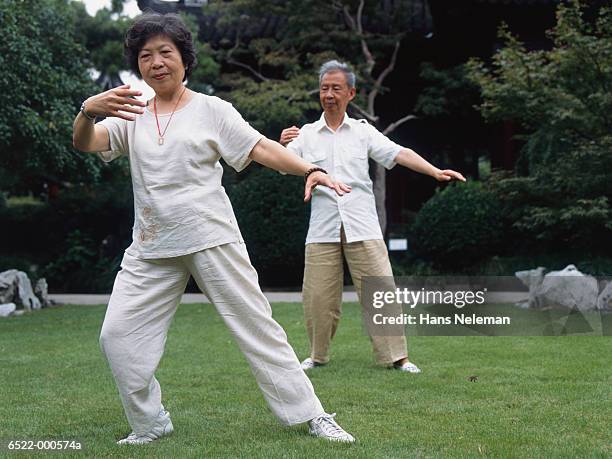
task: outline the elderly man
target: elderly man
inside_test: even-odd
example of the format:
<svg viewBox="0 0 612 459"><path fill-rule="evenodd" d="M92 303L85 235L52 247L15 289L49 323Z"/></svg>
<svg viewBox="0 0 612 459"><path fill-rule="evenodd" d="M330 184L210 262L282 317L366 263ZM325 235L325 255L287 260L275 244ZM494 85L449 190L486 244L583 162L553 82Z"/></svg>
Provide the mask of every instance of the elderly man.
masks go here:
<svg viewBox="0 0 612 459"><path fill-rule="evenodd" d="M452 170L439 170L412 150L394 143L366 121L353 119L346 115L347 105L355 96L355 75L346 64L333 60L324 64L320 70L320 102L324 112L320 119L299 129L293 126L282 131L280 143L301 157L327 171L333 176L352 187L352 193L338 197L324 189L314 189L309 229L306 241L303 295L305 318L310 345L310 357L301 362L304 371L328 363L330 343L336 331L341 313L343 282L343 255L347 262L356 289L361 301L361 281L363 276L393 276L386 247L378 220L368 162L369 157L390 170L396 163L432 177L439 181L466 180L461 174ZM377 362L404 372L419 373L420 369L409 361L405 336L370 336Z"/></svg>

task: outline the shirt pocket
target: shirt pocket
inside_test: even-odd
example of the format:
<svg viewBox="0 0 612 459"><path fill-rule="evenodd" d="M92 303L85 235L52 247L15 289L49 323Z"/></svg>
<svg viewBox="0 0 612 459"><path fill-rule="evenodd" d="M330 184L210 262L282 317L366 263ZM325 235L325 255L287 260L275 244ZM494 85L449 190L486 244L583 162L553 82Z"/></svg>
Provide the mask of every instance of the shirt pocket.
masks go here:
<svg viewBox="0 0 612 459"><path fill-rule="evenodd" d="M313 149L304 155L303 159L308 162L316 165L320 167L325 163L327 157L326 153L324 149Z"/></svg>
<svg viewBox="0 0 612 459"><path fill-rule="evenodd" d="M360 167L367 166L368 156L367 146L364 141L358 138L354 138L343 142L339 152L339 164L348 167Z"/></svg>

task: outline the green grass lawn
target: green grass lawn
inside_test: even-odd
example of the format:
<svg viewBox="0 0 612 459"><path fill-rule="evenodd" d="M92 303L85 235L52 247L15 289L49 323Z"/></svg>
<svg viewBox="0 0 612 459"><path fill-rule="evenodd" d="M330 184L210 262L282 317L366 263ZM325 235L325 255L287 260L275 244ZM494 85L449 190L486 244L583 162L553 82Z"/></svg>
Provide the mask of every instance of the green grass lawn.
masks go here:
<svg viewBox="0 0 612 459"><path fill-rule="evenodd" d="M332 363L309 374L323 405L330 412L338 412L337 421L358 439L355 445L333 444L308 436L306 425L284 428L272 417L239 350L210 305L181 305L170 331L165 355L157 374L162 385L165 406L171 412L175 434L148 446L116 446L115 441L129 432L112 376L97 344L105 307L66 306L0 320L0 439L75 439L83 443L83 457L365 457L612 457L611 423L612 341L609 337L447 337L422 336L409 338L411 358L424 372L414 376L374 366L369 341L362 331L360 311L357 304L346 304L342 322L333 346ZM300 359L307 356L307 345L300 304L273 304L274 316L284 327ZM479 377L474 383L467 380L473 374ZM0 456L10 455L5 447Z"/></svg>

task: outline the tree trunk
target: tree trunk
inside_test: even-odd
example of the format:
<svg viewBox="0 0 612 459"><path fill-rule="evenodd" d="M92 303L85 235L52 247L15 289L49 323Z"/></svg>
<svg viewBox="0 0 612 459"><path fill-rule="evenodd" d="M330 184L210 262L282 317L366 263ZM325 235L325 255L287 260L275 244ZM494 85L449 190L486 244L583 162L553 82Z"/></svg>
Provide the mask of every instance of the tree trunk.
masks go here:
<svg viewBox="0 0 612 459"><path fill-rule="evenodd" d="M379 222L383 236L385 236L387 224L386 201L386 169L378 163L372 162L372 169L373 189Z"/></svg>

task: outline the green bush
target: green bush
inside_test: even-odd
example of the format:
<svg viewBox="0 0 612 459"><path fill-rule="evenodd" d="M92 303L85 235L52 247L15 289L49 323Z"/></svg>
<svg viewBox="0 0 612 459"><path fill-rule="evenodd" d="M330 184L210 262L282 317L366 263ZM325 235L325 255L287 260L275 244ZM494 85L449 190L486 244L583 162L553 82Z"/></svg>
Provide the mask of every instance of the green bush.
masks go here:
<svg viewBox="0 0 612 459"><path fill-rule="evenodd" d="M4 255L0 255L0 272L15 269L25 272L28 276L33 283L40 277L37 268L39 267L26 257L20 256L9 256L2 254Z"/></svg>
<svg viewBox="0 0 612 459"><path fill-rule="evenodd" d="M96 293L107 292L111 290L115 274L119 267L120 258L110 259L100 254L97 249L97 243L87 235L77 229L67 235L62 252L58 257L43 268L42 273L52 290L58 292Z"/></svg>
<svg viewBox="0 0 612 459"><path fill-rule="evenodd" d="M612 168L612 136L608 136L603 145L588 144L579 146L571 152L561 154L549 167L540 169L530 177L515 177L500 173L493 174L487 186L500 200L504 217L516 235L517 241L516 247L519 252L524 253L576 250L586 253L611 255L612 251L604 241L612 239L612 182L609 178L609 172Z"/></svg>
<svg viewBox="0 0 612 459"><path fill-rule="evenodd" d="M31 199L11 197L6 207L0 207L0 222L4 236L0 242L0 266L3 270L14 268L24 270L34 277L47 276L50 292L102 293L110 291L115 273L124 250L130 243L133 218L131 187L129 177L118 168L105 168L108 174L104 181L95 185L83 184L62 188L58 196L50 202L36 202Z"/></svg>
<svg viewBox="0 0 612 459"><path fill-rule="evenodd" d="M506 44L495 53L490 64L473 59L468 66L470 79L480 86L483 101L479 109L486 120L492 122L514 120L519 138L525 143L515 173L510 176L494 173L487 187L500 199L506 221L516 235L515 247L520 255L578 252L591 255L610 256L612 252L609 242L612 236L612 182L609 177L612 166L612 132L610 88L612 84L612 9L608 7L588 6L590 2L575 1L558 3L556 26L548 32L552 47L546 50L531 50L505 28L500 29L500 37Z"/></svg>
<svg viewBox="0 0 612 459"><path fill-rule="evenodd" d="M451 267L467 266L494 254L499 249L504 230L499 202L495 196L474 182L466 184L454 184L435 194L420 210L411 229L410 240L412 249L415 255L431 262L436 266Z"/></svg>
<svg viewBox="0 0 612 459"><path fill-rule="evenodd" d="M269 169L259 168L254 170L228 190L235 212L253 264L258 271L262 285L269 286L298 286L302 283L304 260L304 246L308 221L308 208L303 201L303 180L293 176L283 176Z"/></svg>

